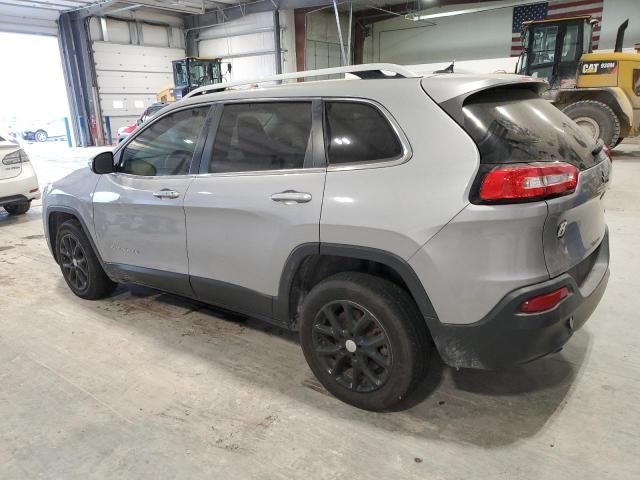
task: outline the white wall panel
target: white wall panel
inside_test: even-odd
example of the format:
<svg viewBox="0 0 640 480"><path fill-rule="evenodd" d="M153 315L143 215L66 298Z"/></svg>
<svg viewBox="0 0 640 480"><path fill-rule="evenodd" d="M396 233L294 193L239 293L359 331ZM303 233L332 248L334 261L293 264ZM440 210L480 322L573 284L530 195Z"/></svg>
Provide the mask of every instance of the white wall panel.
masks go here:
<svg viewBox="0 0 640 480"><path fill-rule="evenodd" d="M142 24L143 40L145 46L158 46L162 47L169 46L168 41L169 43L168 37L170 32L167 27L155 25L146 24Z"/></svg>
<svg viewBox="0 0 640 480"><path fill-rule="evenodd" d="M512 9L506 9L435 19L432 26L429 22L413 22L401 17L373 25L372 50L375 61L405 64L414 64L444 62L454 59L461 60L508 57L510 53Z"/></svg>
<svg viewBox="0 0 640 480"><path fill-rule="evenodd" d="M110 42L127 44L131 42L129 26L129 22L107 19L106 21L108 36L108 41Z"/></svg>
<svg viewBox="0 0 640 480"><path fill-rule="evenodd" d="M342 58L340 40L333 10L324 10L326 11L315 12L307 15L307 28L305 40L305 70L317 69L342 66ZM347 49L348 20L345 15L341 15L340 21L343 37L345 53Z"/></svg>
<svg viewBox="0 0 640 480"><path fill-rule="evenodd" d="M294 10L283 10L279 12L280 16L281 35L282 63L282 72L284 73L297 72L296 57L295 24Z"/></svg>
<svg viewBox="0 0 640 480"><path fill-rule="evenodd" d="M640 43L640 0L604 0L601 36L599 45L600 49L613 49L615 46L615 40L618 27L624 20L629 19L629 25L625 33L624 47L632 49L635 43Z"/></svg>
<svg viewBox="0 0 640 480"><path fill-rule="evenodd" d="M231 76L227 76L224 80L233 81L250 79L273 75L275 74L275 49L273 12L264 12L251 15L203 30L200 34L201 39L198 44L200 56L204 57L221 58L224 63L230 63L232 67ZM223 73L227 66L223 65Z"/></svg>
<svg viewBox="0 0 640 480"><path fill-rule="evenodd" d="M433 19L433 21L415 22L400 17L376 23L371 26L372 34L365 40L364 51L364 62L382 61L403 64L431 64L449 62L453 59L464 60L492 59L509 57L513 8ZM620 23L629 17L630 23L625 36L624 47L630 48L640 40L640 0L604 0L600 49L610 49L614 47L616 32ZM317 33L322 27L314 23L312 33Z"/></svg>
<svg viewBox="0 0 640 480"><path fill-rule="evenodd" d="M10 4L0 3L0 31L6 32L32 34L49 35L56 36L58 31L57 23L56 22L59 15L59 11L51 9L39 8L33 8L27 5L23 6Z"/></svg>

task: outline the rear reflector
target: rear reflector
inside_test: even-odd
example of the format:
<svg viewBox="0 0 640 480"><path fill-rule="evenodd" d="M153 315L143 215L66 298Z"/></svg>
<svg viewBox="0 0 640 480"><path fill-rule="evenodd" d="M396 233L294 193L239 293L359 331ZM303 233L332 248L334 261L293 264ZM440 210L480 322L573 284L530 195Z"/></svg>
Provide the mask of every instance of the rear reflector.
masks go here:
<svg viewBox="0 0 640 480"><path fill-rule="evenodd" d="M553 308L569 295L569 291L567 287L563 287L548 293L533 297L523 302L520 307L520 311L524 313L539 313Z"/></svg>
<svg viewBox="0 0 640 480"><path fill-rule="evenodd" d="M489 171L482 180L479 193L480 200L485 202L539 200L569 194L575 191L579 172L577 168L569 164L560 162L541 163L499 166Z"/></svg>
<svg viewBox="0 0 640 480"><path fill-rule="evenodd" d="M39 189L40 188L36 188L32 189L28 192L30 193L34 193L38 191Z"/></svg>

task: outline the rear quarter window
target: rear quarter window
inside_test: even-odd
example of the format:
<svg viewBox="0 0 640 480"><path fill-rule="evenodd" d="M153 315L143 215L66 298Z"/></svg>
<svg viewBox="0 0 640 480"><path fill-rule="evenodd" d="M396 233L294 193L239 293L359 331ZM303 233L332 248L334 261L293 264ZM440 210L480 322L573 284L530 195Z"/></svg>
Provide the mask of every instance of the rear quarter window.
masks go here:
<svg viewBox="0 0 640 480"><path fill-rule="evenodd" d="M535 93L526 89L503 88L488 91L468 97L463 107L464 128L474 140L479 149L482 164L496 164L564 161L584 170L598 163L599 158L591 154L595 143L572 120L549 102L541 98Z"/></svg>
<svg viewBox="0 0 640 480"><path fill-rule="evenodd" d="M388 161L400 158L405 151L393 127L379 109L369 103L342 101L325 101L325 139L329 165L340 165L352 163L362 163Z"/></svg>

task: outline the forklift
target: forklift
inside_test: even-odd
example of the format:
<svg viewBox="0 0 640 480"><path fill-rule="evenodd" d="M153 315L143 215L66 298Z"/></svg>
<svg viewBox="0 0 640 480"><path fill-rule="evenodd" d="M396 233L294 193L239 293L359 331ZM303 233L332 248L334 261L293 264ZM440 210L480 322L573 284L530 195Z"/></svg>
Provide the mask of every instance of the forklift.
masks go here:
<svg viewBox="0 0 640 480"><path fill-rule="evenodd" d="M160 91L157 95L158 102L165 103L179 100L189 92L199 87L223 82L222 80L221 60L195 57L186 57L172 62L172 68L174 83L174 87L168 87Z"/></svg>
<svg viewBox="0 0 640 480"><path fill-rule="evenodd" d="M516 73L545 79L551 87L542 95L566 114L595 139L601 139L608 147L613 148L625 138L640 135L640 45L636 45L635 53L622 52L624 32L628 25L628 19L618 29L614 52L592 52L592 31L597 22L589 15L560 19L528 21L523 23L522 42L523 48L516 66Z"/></svg>

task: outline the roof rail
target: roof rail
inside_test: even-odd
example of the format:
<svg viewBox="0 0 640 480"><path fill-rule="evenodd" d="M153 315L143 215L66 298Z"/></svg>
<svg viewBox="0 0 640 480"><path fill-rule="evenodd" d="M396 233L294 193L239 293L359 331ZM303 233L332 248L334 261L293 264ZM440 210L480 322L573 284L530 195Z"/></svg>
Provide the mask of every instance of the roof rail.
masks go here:
<svg viewBox="0 0 640 480"><path fill-rule="evenodd" d="M232 87L252 85L283 80L342 74L352 74L362 79L385 78L416 78L420 76L405 67L399 65L386 63L374 63L322 69L289 73L255 79L216 84L199 87L185 95L183 99L227 89Z"/></svg>

